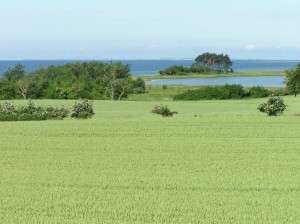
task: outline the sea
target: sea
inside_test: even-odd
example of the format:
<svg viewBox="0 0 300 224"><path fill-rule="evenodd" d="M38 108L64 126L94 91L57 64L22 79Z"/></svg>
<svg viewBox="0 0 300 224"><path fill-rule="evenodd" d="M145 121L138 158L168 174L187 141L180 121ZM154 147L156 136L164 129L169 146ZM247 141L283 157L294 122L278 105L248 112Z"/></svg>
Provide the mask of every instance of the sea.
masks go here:
<svg viewBox="0 0 300 224"><path fill-rule="evenodd" d="M126 64L129 64L131 71L132 76L146 76L157 75L159 71L171 66L176 65L189 66L194 63L194 60L98 60L96 61L109 62L115 62L120 61ZM272 70L276 71L281 70L286 70L295 68L297 64L300 60L237 60L233 60L233 65L232 67L234 71L257 71ZM27 72L35 71L37 69L41 68L45 68L52 65L56 66L66 64L66 63L83 62L92 61L90 60L0 60L0 77L9 67L13 67L19 63L24 65Z"/></svg>

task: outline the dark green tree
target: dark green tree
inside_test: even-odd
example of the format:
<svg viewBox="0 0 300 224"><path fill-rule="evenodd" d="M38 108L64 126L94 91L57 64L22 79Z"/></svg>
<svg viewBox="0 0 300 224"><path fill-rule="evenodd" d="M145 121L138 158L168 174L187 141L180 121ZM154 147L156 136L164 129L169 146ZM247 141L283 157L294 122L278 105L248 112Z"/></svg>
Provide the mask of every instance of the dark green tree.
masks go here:
<svg viewBox="0 0 300 224"><path fill-rule="evenodd" d="M3 74L3 78L10 81L15 81L21 78L25 75L25 66L21 64L17 64L15 67L11 68L10 68Z"/></svg>
<svg viewBox="0 0 300 224"><path fill-rule="evenodd" d="M296 69L293 69L285 71L286 75L285 82L286 85L288 90L296 97L297 93L299 93L300 89L300 63L298 63Z"/></svg>

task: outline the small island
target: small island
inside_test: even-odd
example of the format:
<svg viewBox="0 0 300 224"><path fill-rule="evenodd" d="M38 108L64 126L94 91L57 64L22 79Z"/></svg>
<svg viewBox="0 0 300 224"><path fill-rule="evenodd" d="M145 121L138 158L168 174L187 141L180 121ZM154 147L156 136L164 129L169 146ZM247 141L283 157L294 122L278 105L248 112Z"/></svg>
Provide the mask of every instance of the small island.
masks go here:
<svg viewBox="0 0 300 224"><path fill-rule="evenodd" d="M233 63L230 58L227 54L223 54L209 53L207 52L200 55L195 58L195 63L194 63L189 67L187 67L175 65L160 71L159 72L160 75L182 75L201 74L214 73L212 74L219 73L226 73L233 72L233 69L231 67Z"/></svg>

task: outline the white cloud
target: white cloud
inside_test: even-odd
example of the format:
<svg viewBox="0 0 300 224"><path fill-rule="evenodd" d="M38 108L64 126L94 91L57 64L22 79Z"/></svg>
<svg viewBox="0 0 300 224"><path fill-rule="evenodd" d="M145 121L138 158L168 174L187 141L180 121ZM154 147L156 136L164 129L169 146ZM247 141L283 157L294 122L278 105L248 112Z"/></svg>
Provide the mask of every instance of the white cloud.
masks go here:
<svg viewBox="0 0 300 224"><path fill-rule="evenodd" d="M247 50L252 50L256 49L256 46L252 44L248 44L250 45L246 45L245 48Z"/></svg>

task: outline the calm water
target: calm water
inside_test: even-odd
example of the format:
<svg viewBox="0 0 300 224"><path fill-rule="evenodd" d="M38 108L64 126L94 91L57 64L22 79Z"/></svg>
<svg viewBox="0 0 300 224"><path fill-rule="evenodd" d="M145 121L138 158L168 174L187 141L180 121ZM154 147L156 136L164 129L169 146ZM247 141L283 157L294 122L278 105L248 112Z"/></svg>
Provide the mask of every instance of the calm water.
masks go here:
<svg viewBox="0 0 300 224"><path fill-rule="evenodd" d="M164 69L173 65L178 65L189 66L195 62L192 60L123 60L121 61L130 65L132 75L139 76L154 75L158 74L158 71ZM285 70L295 68L297 63L299 63L300 61L281 61L259 60L233 60L233 69L236 71L262 70ZM77 62L73 60L55 60L57 61L49 60L44 60L40 61L36 60L22 60L20 61L0 61L0 75L4 73L9 67L14 67L18 62L24 65L27 72L33 71L39 68L44 68L53 65L55 66L70 63ZM102 62L109 62L111 61L105 60Z"/></svg>
<svg viewBox="0 0 300 224"><path fill-rule="evenodd" d="M252 86L277 87L284 86L284 76L258 76L256 77L227 77L205 78L199 78L177 79L159 79L146 82L147 85L189 85L193 86L210 85L216 85L235 84L239 84L243 86Z"/></svg>

